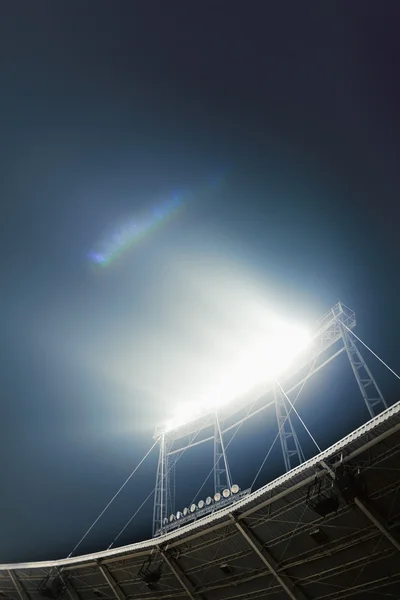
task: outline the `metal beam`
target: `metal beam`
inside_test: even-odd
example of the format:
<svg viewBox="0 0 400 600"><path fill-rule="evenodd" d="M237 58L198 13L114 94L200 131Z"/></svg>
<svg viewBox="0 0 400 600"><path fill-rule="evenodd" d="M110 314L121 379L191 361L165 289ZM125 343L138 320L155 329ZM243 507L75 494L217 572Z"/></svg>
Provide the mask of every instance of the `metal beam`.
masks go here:
<svg viewBox="0 0 400 600"><path fill-rule="evenodd" d="M104 578L112 590L117 600L126 600L125 594L122 591L119 585L111 574L105 566L98 562L98 567Z"/></svg>
<svg viewBox="0 0 400 600"><path fill-rule="evenodd" d="M360 509L363 513L381 532L396 549L400 552L400 543L388 530L382 519L375 510L364 501L359 499L357 496L354 500L356 506Z"/></svg>
<svg viewBox="0 0 400 600"><path fill-rule="evenodd" d="M193 586L186 575L181 569L177 563L173 558L168 556L167 553L158 548L159 551L163 559L173 573L180 584L186 592L188 597L192 600L196 600L196 598Z"/></svg>
<svg viewBox="0 0 400 600"><path fill-rule="evenodd" d="M343 345L338 351L331 356L318 366L312 369L310 373L297 382L285 392L288 394L290 393L302 385L306 381L323 368L338 356L345 351L345 347Z"/></svg>
<svg viewBox="0 0 400 600"><path fill-rule="evenodd" d="M231 517L237 529L252 548L264 564L279 583L291 599L292 600L306 600L306 596L304 594L291 580L283 571L278 572L279 566L273 558L260 543L244 523L239 523L231 514Z"/></svg>
<svg viewBox="0 0 400 600"><path fill-rule="evenodd" d="M66 582L66 588L71 600L80 600L80 596L79 595L73 586L71 581L68 579Z"/></svg>
<svg viewBox="0 0 400 600"><path fill-rule="evenodd" d="M29 597L22 584L17 577L16 573L14 571L10 570L9 569L8 573L21 600L29 600Z"/></svg>
<svg viewBox="0 0 400 600"><path fill-rule="evenodd" d="M355 504L363 513L381 532L396 549L400 552L400 543L388 530L382 518L365 500L361 500L358 496L353 499ZM325 461L321 461L321 465L327 470L332 479L335 477L334 472L327 464Z"/></svg>
<svg viewBox="0 0 400 600"><path fill-rule="evenodd" d="M387 408L387 404L379 387L365 361L358 349L355 340L349 334L346 327L340 324L343 340L351 367L367 408L372 419L378 414Z"/></svg>
<svg viewBox="0 0 400 600"><path fill-rule="evenodd" d="M214 439L214 436L210 436L208 437L203 439L196 442L192 442L185 445L174 450L168 452L167 455L170 456L174 455L180 452L183 452L188 449L212 440Z"/></svg>
<svg viewBox="0 0 400 600"><path fill-rule="evenodd" d="M307 381L315 374L338 356L345 351L345 347L343 346L336 352L322 363L310 371L307 376L302 378L286 391L287 395L299 387L306 381ZM268 400L268 402L255 410L251 410L244 416L239 418L232 424L222 430L222 434L224 434L251 418L275 404L274 400ZM169 454L177 453L181 450L185 450L190 447L207 442L213 439L213 435L209 437L174 451ZM268 396L273 390L272 388L266 390L256 398L255 403L263 398Z"/></svg>
<svg viewBox="0 0 400 600"><path fill-rule="evenodd" d="M296 432L292 424L290 413L291 411L287 408L283 391L279 385L274 385L274 391L275 403L278 431L281 443L282 452L285 466L287 472L306 461L299 443Z"/></svg>

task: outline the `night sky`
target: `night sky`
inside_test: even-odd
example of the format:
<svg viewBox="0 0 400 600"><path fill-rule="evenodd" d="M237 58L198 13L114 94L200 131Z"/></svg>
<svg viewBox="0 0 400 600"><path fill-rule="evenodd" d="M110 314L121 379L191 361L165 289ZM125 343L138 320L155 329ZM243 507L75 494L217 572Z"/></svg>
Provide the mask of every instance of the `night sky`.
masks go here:
<svg viewBox="0 0 400 600"><path fill-rule="evenodd" d="M2 491L0 501L0 559L1 563L65 557L153 443L154 426L169 417L179 395L186 398L207 380L210 359L222 355L228 344L241 345L235 326L246 320L246 308L253 298L297 321L310 325L340 299L357 312L357 334L394 368L398 369L399 294L400 102L400 4L396 1L287 2L219 0L43 1L13 0L0 6L1 221L1 419ZM347 363L340 360L314 382L298 409L323 448L368 419ZM153 487L157 458L154 451L79 549L79 553L106 548ZM275 434L269 419L244 427L232 445L230 458L235 481L243 487L250 484ZM143 221L178 195L180 204L105 266L94 264L90 252L103 247L124 224ZM184 507L209 471L208 449L194 459L184 458L178 481ZM119 544L141 540L151 533L152 500L119 540ZM367 359L390 404L398 399L399 385L372 357ZM258 486L282 472L281 458L275 452L258 482ZM304 434L300 434L308 457L314 452ZM193 459L198 462L198 479L192 475Z"/></svg>

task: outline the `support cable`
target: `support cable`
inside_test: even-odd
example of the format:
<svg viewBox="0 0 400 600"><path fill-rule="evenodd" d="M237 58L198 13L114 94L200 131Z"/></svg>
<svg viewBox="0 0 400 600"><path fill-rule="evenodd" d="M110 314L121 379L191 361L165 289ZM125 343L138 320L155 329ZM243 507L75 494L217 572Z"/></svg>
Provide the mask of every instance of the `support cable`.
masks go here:
<svg viewBox="0 0 400 600"><path fill-rule="evenodd" d="M290 400L288 396L278 381L276 381L276 383L282 392L297 416L311 439L317 448L320 453L322 451L315 439L309 430L301 417L295 407Z"/></svg>
<svg viewBox="0 0 400 600"><path fill-rule="evenodd" d="M361 344L387 368L396 378L400 380L400 376L392 369L366 344L344 323L341 320L341 323Z"/></svg>
<svg viewBox="0 0 400 600"><path fill-rule="evenodd" d="M280 435L282 429L287 419L285 419L278 431L259 469L250 487L251 491L253 489L254 485L260 474L274 446ZM315 358L310 368L309 372L305 378L293 402L293 404L290 402L291 407L288 413L288 417L292 409L296 403L307 381L310 377L312 373L317 359ZM288 396L285 394L286 398Z"/></svg>
<svg viewBox="0 0 400 600"><path fill-rule="evenodd" d="M115 499L126 485L142 464L157 444L158 444L159 440L157 439L153 445L121 486L108 503L82 537L69 554L67 558L70 558L72 555L80 545L100 519Z"/></svg>
<svg viewBox="0 0 400 600"><path fill-rule="evenodd" d="M137 515L144 505L155 492L155 489L152 489L152 490L144 500L135 512L130 518L124 526L113 540L108 547L107 550L110 550L114 544L130 524L135 517Z"/></svg>
<svg viewBox="0 0 400 600"><path fill-rule="evenodd" d="M107 550L109 550L126 529L145 504L155 492L155 489L153 489L144 500L142 503L126 523L108 547ZM187 449L186 447L181 453L173 464L169 468L163 478L167 478L170 472L176 465L179 460L183 455ZM200 432L198 431L192 440L194 441Z"/></svg>

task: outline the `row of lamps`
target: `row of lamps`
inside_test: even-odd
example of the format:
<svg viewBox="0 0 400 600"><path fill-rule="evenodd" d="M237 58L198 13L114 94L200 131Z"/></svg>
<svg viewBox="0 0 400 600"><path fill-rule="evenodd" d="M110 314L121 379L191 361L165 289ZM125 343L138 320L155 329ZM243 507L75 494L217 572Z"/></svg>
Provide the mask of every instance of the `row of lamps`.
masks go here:
<svg viewBox="0 0 400 600"><path fill-rule="evenodd" d="M185 507L183 511L179 511L175 514L171 514L169 517L165 517L163 521L164 526L168 524L186 517L194 513L198 510L202 510L206 507L210 507L213 503L218 504L222 499L226 499L239 493L240 489L238 485L234 484L231 488L227 488L222 491L222 495L219 491L213 497L209 496L204 500L200 500L197 505L195 503L191 504L189 508Z"/></svg>

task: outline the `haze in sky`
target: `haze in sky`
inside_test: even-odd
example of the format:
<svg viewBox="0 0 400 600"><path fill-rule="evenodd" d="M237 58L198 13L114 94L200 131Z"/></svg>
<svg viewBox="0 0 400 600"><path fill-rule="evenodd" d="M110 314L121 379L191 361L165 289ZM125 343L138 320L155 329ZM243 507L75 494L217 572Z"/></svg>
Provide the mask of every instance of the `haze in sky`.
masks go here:
<svg viewBox="0 0 400 600"><path fill-rule="evenodd" d="M0 534L1 562L65 557L153 443L154 426L170 418L177 406L188 400L199 402L226 373L272 312L307 328L340 299L356 311L358 335L395 368L398 351L399 169L398 2L226 2L144 1L128 2L27 2L19 0L0 6L1 219L0 228L2 344L1 349L2 416L0 424L3 459ZM323 448L369 418L347 364L339 362L313 381L302 404L303 417ZM154 486L157 457L154 452L80 548L80 552L105 549ZM268 416L240 432L229 452L235 480L243 489L251 482L275 434L273 419ZM150 501L120 539L121 544L145 538L151 531L152 506ZM373 359L370 364L390 403L397 400L397 386ZM283 472L282 458L274 452L259 479L259 485ZM187 475L181 492L183 506L202 483ZM209 472L207 452L196 457L199 479ZM315 451L305 436L301 437L307 457ZM190 457L182 461L183 470L190 465Z"/></svg>

